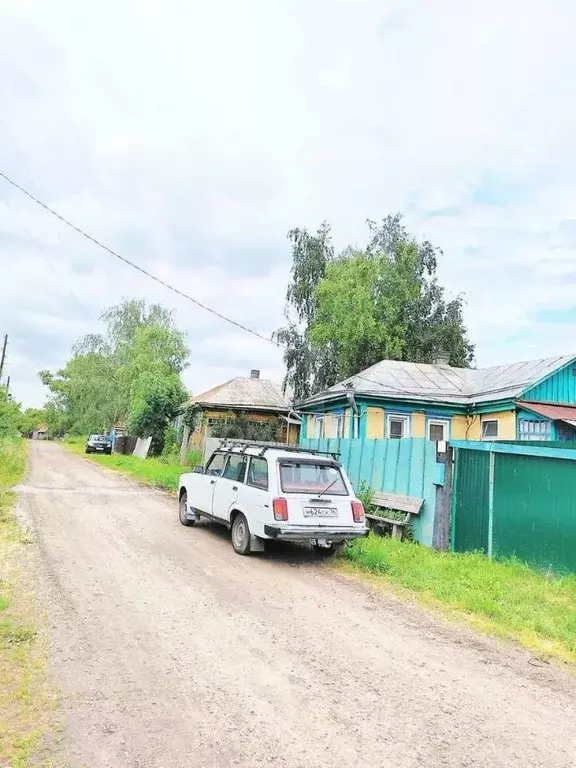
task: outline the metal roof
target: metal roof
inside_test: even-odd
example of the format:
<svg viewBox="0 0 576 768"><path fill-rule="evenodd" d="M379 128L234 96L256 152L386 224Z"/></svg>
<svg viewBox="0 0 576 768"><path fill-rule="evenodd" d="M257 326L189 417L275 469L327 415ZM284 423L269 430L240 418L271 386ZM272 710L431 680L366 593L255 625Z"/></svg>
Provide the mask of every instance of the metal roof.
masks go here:
<svg viewBox="0 0 576 768"><path fill-rule="evenodd" d="M209 407L220 407L275 411L280 412L286 412L290 410L291 406L290 402L284 397L280 388L277 384L269 380L259 378L237 377L192 398L188 402Z"/></svg>
<svg viewBox="0 0 576 768"><path fill-rule="evenodd" d="M390 360L384 360L365 370L304 401L301 405L311 405L345 395L347 389L352 388L355 394L392 399L470 405L517 398L528 387L535 384L558 369L576 359L576 355L567 355L479 369L456 368L446 365L433 365Z"/></svg>
<svg viewBox="0 0 576 768"><path fill-rule="evenodd" d="M545 404L528 401L518 401L518 406L525 409L555 421L562 421L574 426L576 423L576 406L569 406Z"/></svg>

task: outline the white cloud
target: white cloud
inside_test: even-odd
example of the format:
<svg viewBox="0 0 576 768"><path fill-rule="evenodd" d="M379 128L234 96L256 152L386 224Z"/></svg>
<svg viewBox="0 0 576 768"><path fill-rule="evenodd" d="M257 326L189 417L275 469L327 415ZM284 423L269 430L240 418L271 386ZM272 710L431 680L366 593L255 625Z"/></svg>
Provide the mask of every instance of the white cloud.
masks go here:
<svg viewBox="0 0 576 768"><path fill-rule="evenodd" d="M267 335L281 323L288 262L286 231L293 226L315 226L325 217L333 223L336 246L365 240L364 220L402 209L412 230L444 248L440 274L450 293L466 292L468 322L481 364L574 349L570 327L546 324L538 317L545 309L572 309L575 280L573 210L576 188L574 48L572 39L576 10L568 0L487 2L473 6L453 0L403 2L368 0L216 0L212 3L171 0L143 5L132 0L104 0L95 9L67 0L52 3L0 1L4 45L0 54L0 168L104 242L204 302ZM196 392L257 366L280 379L282 358L274 347L235 330L126 267L64 227L4 184L0 184L0 330L11 335L9 366L15 394L31 403L43 398L35 370L60 366L76 337L97 327L101 309L130 294L175 307L179 324L188 330L192 355L186 383Z"/></svg>

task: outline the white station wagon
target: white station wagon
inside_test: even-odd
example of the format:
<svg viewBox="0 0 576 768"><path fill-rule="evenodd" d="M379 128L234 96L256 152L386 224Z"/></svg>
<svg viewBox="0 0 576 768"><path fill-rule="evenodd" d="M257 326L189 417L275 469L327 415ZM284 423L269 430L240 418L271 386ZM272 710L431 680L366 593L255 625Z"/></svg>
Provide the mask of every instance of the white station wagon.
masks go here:
<svg viewBox="0 0 576 768"><path fill-rule="evenodd" d="M179 483L179 518L182 525L190 526L202 517L218 522L231 529L232 546L239 555L263 551L265 539L309 541L321 555L331 555L341 542L367 535L363 504L356 496L342 465L333 457L308 450L285 447L280 444L270 445L235 441L225 444L212 455L205 467L196 467L193 472L181 475Z"/></svg>

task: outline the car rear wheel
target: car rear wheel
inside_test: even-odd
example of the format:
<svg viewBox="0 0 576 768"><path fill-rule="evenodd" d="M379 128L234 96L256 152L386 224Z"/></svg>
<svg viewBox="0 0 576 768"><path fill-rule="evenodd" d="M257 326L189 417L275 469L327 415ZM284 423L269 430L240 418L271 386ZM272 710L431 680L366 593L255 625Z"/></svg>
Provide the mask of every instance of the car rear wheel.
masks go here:
<svg viewBox="0 0 576 768"><path fill-rule="evenodd" d="M187 495L185 491L181 496L179 504L179 519L182 525L187 526L192 526L195 522L195 518L189 520L188 513Z"/></svg>
<svg viewBox="0 0 576 768"><path fill-rule="evenodd" d="M246 517L242 513L238 513L234 519L232 526L231 538L233 547L236 553L243 555L248 555L250 552L250 537L251 535Z"/></svg>

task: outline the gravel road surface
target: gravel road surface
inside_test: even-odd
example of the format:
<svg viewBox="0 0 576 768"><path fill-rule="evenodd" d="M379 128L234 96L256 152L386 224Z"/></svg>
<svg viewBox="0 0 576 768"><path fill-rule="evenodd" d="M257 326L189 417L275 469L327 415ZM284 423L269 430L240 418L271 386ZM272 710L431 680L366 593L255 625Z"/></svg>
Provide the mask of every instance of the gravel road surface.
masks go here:
<svg viewBox="0 0 576 768"><path fill-rule="evenodd" d="M20 489L19 516L31 529L38 591L47 610L51 637L51 676L61 690L68 757L73 768L204 768L210 766L361 767L464 766L573 768L576 763L576 679L551 665L534 666L529 654L438 621L418 608L380 594L338 575L303 549L276 546L264 556L241 558L232 551L227 531L207 524L185 529L178 523L176 500L75 457L54 443L32 442L28 478Z"/></svg>

